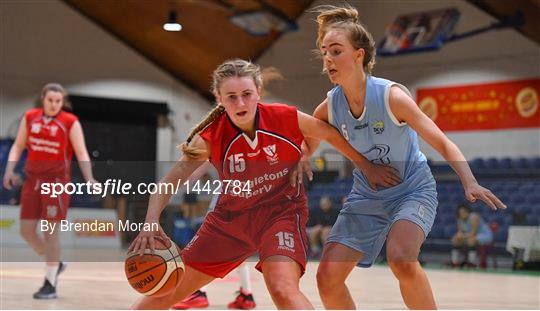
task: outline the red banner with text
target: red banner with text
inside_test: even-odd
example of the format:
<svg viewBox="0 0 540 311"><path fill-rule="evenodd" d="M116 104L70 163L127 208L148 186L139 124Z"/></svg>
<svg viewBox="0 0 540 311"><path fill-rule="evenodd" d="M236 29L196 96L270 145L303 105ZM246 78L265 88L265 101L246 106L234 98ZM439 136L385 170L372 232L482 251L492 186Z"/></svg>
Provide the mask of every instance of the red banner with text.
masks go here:
<svg viewBox="0 0 540 311"><path fill-rule="evenodd" d="M540 114L539 103L540 79L530 79L526 80L450 87L417 89L417 101L422 111L427 115L444 131L454 131L485 130L511 128L540 128Z"/></svg>

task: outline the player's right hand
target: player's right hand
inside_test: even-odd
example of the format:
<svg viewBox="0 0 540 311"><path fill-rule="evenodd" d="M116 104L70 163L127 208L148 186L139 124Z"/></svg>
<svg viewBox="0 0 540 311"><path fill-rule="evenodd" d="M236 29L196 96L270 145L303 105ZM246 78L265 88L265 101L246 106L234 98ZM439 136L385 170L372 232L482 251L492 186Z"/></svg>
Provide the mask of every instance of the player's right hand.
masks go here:
<svg viewBox="0 0 540 311"><path fill-rule="evenodd" d="M160 238L164 240L169 240L169 238L164 232L162 228L158 222L158 231L153 231L147 230L149 231L142 230L133 241L128 249L128 253L132 252L137 253L141 256L143 255L146 248L150 248L152 255L155 250L155 239ZM148 226L142 226L145 227L152 228L152 224L147 222Z"/></svg>
<svg viewBox="0 0 540 311"><path fill-rule="evenodd" d="M375 191L377 191L377 187L380 186L387 188L398 185L402 181L399 175L399 171L391 166L381 165L374 164L370 162L368 166L361 169L362 172L366 178L371 188Z"/></svg>
<svg viewBox="0 0 540 311"><path fill-rule="evenodd" d="M5 172L5 173L3 177L3 185L5 189L11 190L12 188L16 183L16 177L14 173L15 172Z"/></svg>

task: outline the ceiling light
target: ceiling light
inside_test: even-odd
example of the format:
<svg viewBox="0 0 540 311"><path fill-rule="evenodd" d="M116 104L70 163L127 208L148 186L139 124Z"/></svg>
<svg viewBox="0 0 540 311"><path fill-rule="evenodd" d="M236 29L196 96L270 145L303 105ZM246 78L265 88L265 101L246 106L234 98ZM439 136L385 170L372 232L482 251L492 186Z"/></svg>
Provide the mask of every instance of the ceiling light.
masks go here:
<svg viewBox="0 0 540 311"><path fill-rule="evenodd" d="M173 10L172 9L169 13L168 22L163 25L163 29L167 31L179 31L182 29L182 25L180 25L177 21L176 16L176 12Z"/></svg>

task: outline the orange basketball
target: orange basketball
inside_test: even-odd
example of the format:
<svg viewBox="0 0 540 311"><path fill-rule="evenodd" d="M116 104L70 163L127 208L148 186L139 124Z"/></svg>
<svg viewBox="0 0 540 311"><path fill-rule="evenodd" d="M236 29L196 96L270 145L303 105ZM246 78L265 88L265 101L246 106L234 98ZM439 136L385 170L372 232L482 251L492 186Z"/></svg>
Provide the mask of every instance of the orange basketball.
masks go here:
<svg viewBox="0 0 540 311"><path fill-rule="evenodd" d="M183 277L184 267L180 255L180 248L174 243L169 240L165 241L159 238L155 238L155 250L153 255L150 249L145 249L144 254L141 256L137 253L132 252L128 253L125 263L125 273L129 283L136 291L145 295L155 297L162 297L172 292Z"/></svg>

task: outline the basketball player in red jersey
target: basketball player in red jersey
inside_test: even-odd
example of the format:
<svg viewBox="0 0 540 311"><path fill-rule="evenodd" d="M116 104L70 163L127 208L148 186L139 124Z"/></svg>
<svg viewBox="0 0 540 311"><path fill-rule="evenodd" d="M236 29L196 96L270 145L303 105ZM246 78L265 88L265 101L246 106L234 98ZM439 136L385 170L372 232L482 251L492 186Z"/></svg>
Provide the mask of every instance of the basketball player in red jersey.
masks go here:
<svg viewBox="0 0 540 311"><path fill-rule="evenodd" d="M302 184L292 187L289 177L300 160L302 153L300 147L306 135L326 140L361 168L373 168L371 163L354 150L332 126L283 104L260 104L259 100L263 82L259 67L245 60L232 60L222 64L214 71L212 89L219 104L209 114L192 132L182 147L184 155L161 181L175 183L179 180L185 180L207 159L217 168L221 180L238 180L250 186L250 192L235 192L223 188L215 210L207 215L204 223L190 243L182 250L182 258L186 267L183 277L175 291L167 296L158 298L144 297L134 305L133 309L149 309L168 308L216 278L222 278L254 253L259 252L260 260L256 267L263 274L267 287L275 305L281 309L313 309L312 305L299 289L299 282L306 265L306 243L305 226L307 219L307 201ZM145 222L158 225L161 212L170 198L170 194L151 195ZM141 231L130 247L130 251L144 252L145 247L154 248L154 237L167 238L160 227L159 231ZM392 174L391 170L385 167L377 167L379 175Z"/></svg>
<svg viewBox="0 0 540 311"><path fill-rule="evenodd" d="M46 276L43 286L34 295L34 299L52 299L57 298L56 290L57 276L65 269L65 264L60 261L60 248L58 230L51 232L43 232L42 236L35 232L40 219L56 222L65 219L70 199L69 195L64 193L54 198L49 195L41 194L41 183L69 183L71 176L71 160L74 152L84 177L89 183L95 183L91 169L90 160L85 143L82 128L76 116L63 110L66 104L67 93L61 85L54 83L49 83L43 87L40 99L42 107L31 109L27 111L22 119L15 141L9 153L3 181L4 186L8 189L12 188L14 181L14 169L24 149L28 148L28 154L25 170L27 177L23 185L21 196L20 231L22 236L37 254L44 257L46 262Z"/></svg>

